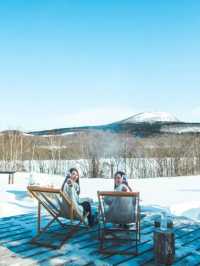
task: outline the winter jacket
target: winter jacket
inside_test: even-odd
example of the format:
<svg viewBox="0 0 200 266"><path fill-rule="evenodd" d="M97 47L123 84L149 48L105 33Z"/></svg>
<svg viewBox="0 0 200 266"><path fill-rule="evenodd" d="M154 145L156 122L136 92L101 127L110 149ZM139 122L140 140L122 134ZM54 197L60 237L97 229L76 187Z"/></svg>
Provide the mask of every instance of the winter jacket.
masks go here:
<svg viewBox="0 0 200 266"><path fill-rule="evenodd" d="M79 191L79 185L77 183L73 183L73 185L71 186L68 185L67 182L66 182L63 189L63 193L65 193L67 197L71 200L77 212L80 216L83 216L83 208L80 204L79 206L79 197L77 191ZM61 211L61 216L67 218L69 218L70 214L70 210L69 206L66 202L65 199L63 202L63 200L59 202L60 207Z"/></svg>
<svg viewBox="0 0 200 266"><path fill-rule="evenodd" d="M129 197L123 197L115 196L117 197L112 196L114 197L107 197L105 200L106 205L107 203L107 208L105 209L105 213L106 221L109 222L117 224L126 224L135 222L135 198ZM127 187L127 191L128 191L128 187L124 184L121 184L115 188L115 191L119 191L117 192L123 191L123 188Z"/></svg>

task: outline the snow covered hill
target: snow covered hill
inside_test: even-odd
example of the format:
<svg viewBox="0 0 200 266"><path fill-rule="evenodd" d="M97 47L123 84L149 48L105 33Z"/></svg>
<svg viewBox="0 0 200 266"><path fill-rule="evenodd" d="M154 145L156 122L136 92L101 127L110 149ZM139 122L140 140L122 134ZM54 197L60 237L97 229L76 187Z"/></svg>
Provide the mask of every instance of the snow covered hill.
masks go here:
<svg viewBox="0 0 200 266"><path fill-rule="evenodd" d="M121 121L121 123L146 123L163 122L180 122L176 117L169 113L163 112L142 112L144 113L139 113L126 119Z"/></svg>
<svg viewBox="0 0 200 266"><path fill-rule="evenodd" d="M71 133L75 134L76 133L86 132L90 133L94 130L95 131L99 130L100 131L109 131L115 133L126 133L128 132L134 135L145 137L143 136L150 136L154 134L162 134L161 128L164 124L170 127L170 125L183 124L183 127L191 123L180 122L176 117L169 113L163 112L142 112L144 113L139 113L132 116L123 120L114 122L110 124L105 125L91 126L87 126L68 128L62 128L58 129L46 130L34 132L30 132L31 134L43 136L42 135L56 134L59 135L67 135ZM177 132L175 130L175 135ZM200 128L200 123L199 126Z"/></svg>
<svg viewBox="0 0 200 266"><path fill-rule="evenodd" d="M65 137L76 137L76 134L85 133L89 134L97 131L101 131L115 133L129 133L138 137L150 137L165 134L187 134L200 133L200 123L183 122L179 120L172 114L164 112L142 112L144 113L139 113L132 116L123 120L114 122L110 124L94 126L69 127L65 128L59 128L47 130L27 132L26 133L20 132L25 136L32 136L30 137L38 136L42 136L47 137L50 135L59 135ZM0 135L6 133L13 132L12 131L4 131L0 133Z"/></svg>

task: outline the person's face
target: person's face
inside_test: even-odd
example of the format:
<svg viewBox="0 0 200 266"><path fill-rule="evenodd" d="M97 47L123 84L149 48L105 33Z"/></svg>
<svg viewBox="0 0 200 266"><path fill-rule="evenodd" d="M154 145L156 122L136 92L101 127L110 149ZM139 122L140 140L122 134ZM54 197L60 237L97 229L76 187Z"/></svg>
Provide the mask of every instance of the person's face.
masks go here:
<svg viewBox="0 0 200 266"><path fill-rule="evenodd" d="M117 175L115 178L115 184L118 185L122 184L123 180L122 176L121 175Z"/></svg>
<svg viewBox="0 0 200 266"><path fill-rule="evenodd" d="M77 171L72 171L71 175L70 176L71 179L75 182L76 182L78 178L78 174Z"/></svg>

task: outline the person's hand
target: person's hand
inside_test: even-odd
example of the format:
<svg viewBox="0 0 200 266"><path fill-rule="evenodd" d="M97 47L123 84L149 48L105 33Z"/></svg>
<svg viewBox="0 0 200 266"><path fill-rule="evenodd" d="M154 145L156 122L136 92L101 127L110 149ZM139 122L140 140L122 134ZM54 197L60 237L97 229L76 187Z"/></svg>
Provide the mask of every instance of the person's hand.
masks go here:
<svg viewBox="0 0 200 266"><path fill-rule="evenodd" d="M125 187L123 187L122 190L123 192L127 192L127 188Z"/></svg>
<svg viewBox="0 0 200 266"><path fill-rule="evenodd" d="M72 186L72 180L69 178L68 177L67 184L70 186Z"/></svg>

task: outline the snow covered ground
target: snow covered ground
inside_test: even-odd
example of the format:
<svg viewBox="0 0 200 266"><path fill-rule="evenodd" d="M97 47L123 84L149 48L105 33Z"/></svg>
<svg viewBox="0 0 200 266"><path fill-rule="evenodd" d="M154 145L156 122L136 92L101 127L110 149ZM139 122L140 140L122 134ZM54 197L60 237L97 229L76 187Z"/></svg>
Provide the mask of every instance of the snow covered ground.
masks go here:
<svg viewBox="0 0 200 266"><path fill-rule="evenodd" d="M200 220L200 176L192 176L188 177L159 178L128 180L134 191L140 191L141 197L141 204L143 209L153 209L159 212L163 210L174 215L179 215L198 220ZM35 211L36 205L32 198L30 198L26 192L26 188L30 180L30 173L15 173L15 185L8 185L8 176L4 175L0 175L0 217L11 216ZM81 197L89 197L96 201L97 199L97 190L113 190L113 179L102 179L98 178L94 179L85 179L81 179ZM61 176L53 176L35 173L31 179L43 185L54 185L54 187L60 187L64 178Z"/></svg>

